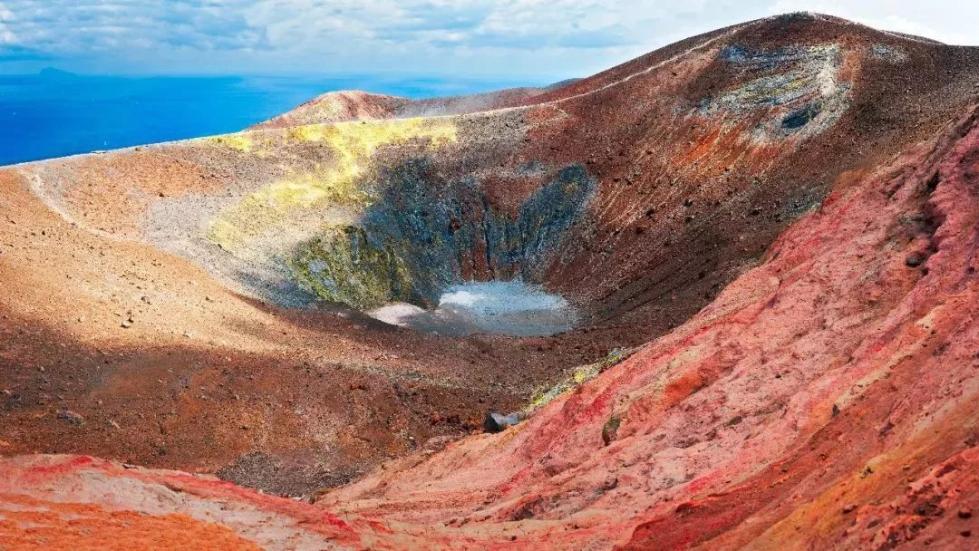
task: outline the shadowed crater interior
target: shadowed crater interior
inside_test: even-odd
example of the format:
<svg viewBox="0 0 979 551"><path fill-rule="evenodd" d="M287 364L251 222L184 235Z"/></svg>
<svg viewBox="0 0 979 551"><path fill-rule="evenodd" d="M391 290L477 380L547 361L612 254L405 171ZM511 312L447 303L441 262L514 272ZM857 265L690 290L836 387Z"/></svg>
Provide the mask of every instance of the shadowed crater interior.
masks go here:
<svg viewBox="0 0 979 551"><path fill-rule="evenodd" d="M554 177L532 194L513 212L503 212L492 205L478 182L469 178L447 183L434 176L427 160L409 161L383 173L381 199L370 206L356 222L324 226L317 237L300 245L289 265L296 279L323 300L346 304L389 323L450 335L484 332L526 336L555 334L573 327L573 309L563 297L546 293L539 284L570 229L584 217L596 183L581 166L571 165L557 171Z"/></svg>

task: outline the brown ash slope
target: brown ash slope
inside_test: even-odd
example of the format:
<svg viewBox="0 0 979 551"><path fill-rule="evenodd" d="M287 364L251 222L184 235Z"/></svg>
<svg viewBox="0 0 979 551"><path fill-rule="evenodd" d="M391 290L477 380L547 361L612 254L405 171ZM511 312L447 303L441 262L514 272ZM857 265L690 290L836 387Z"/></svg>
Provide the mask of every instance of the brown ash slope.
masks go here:
<svg viewBox="0 0 979 551"><path fill-rule="evenodd" d="M278 128L302 125L339 122L353 120L416 117L427 116L456 115L509 107L529 103L536 97L547 92L548 88L515 88L500 91L453 97L412 100L401 97L370 93L357 90L330 92L306 102L292 110L256 125L252 128Z"/></svg>
<svg viewBox="0 0 979 551"><path fill-rule="evenodd" d="M801 14L752 22L691 38L592 77L551 89L467 101L428 102L426 109L457 115L419 116L405 100L354 93L336 95L343 107L323 121L311 112L238 134L3 168L0 237L0 334L5 345L0 366L0 454L71 452L189 471L219 472L244 484L295 495L343 482L374 465L476 428L486 409L519 409L537 387L566 377L574 366L602 359L611 348L643 344L680 324L715 299L727 284L752 267L787 226L818 207L828 192L855 186L917 143L932 139L975 100L979 52L900 37L824 16ZM585 314L577 329L548 338L440 337L391 328L360 315L356 308L393 298L428 305L449 284L469 280L505 280L518 276L568 297ZM353 274L370 285L347 287L341 274ZM551 421L575 427L576 416ZM462 515L470 504L462 500L452 515ZM406 501L395 484L390 499Z"/></svg>

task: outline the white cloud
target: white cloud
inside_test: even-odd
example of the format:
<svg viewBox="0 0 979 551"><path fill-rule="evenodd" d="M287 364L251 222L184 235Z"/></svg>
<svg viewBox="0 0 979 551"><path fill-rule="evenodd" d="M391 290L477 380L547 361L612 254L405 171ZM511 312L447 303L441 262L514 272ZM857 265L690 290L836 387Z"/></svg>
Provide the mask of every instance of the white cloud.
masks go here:
<svg viewBox="0 0 979 551"><path fill-rule="evenodd" d="M44 54L68 69L104 72L240 72L369 73L398 72L419 75L531 75L539 80L588 74L692 34L774 13L803 10L828 12L876 26L954 42L975 41L971 27L979 14L979 6L958 5L948 0L934 0L925 5L889 0L846 2L835 0L688 0L684 2L570 0L68 0L3 0L0 4L0 61L5 47Z"/></svg>
<svg viewBox="0 0 979 551"><path fill-rule="evenodd" d="M17 37L10 28L10 24L14 19L13 13L2 3L0 3L0 46L10 44L16 44L18 40Z"/></svg>

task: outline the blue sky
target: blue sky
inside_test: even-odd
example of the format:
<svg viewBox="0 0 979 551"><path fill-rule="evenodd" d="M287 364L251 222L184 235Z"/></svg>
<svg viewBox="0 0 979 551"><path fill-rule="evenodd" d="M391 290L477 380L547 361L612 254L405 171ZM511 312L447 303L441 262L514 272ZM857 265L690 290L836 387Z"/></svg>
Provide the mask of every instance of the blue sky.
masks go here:
<svg viewBox="0 0 979 551"><path fill-rule="evenodd" d="M876 0L856 1L814 0L687 0L676 2L641 0L622 2L591 0L254 0L0 0L0 73L30 73L48 65L74 72L104 74L300 74L304 75L383 74L460 78L524 79L536 83L587 75L687 36L737 22L778 13L806 10L835 14L881 28L923 35L950 43L978 43L979 2L940 0L925 2Z"/></svg>

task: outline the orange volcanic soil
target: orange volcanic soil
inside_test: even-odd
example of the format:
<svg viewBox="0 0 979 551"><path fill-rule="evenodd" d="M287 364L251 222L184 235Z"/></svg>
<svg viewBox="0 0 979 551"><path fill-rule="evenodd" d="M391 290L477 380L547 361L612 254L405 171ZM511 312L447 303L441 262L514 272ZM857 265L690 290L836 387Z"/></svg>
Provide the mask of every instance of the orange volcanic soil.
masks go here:
<svg viewBox="0 0 979 551"><path fill-rule="evenodd" d="M979 205L979 51L904 37L817 15L799 14L751 22L682 41L595 76L553 87L420 102L356 92L330 93L244 133L0 169L0 548L324 548L811 549L972 548L979 526L979 326L976 322ZM581 315L574 329L550 337L439 336L386 325L361 313L387 300L429 307L450 284L520 278L566 297ZM487 412L519 412L524 420L495 434L479 434Z"/></svg>

